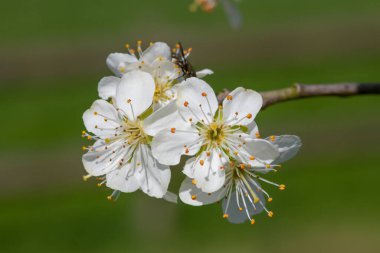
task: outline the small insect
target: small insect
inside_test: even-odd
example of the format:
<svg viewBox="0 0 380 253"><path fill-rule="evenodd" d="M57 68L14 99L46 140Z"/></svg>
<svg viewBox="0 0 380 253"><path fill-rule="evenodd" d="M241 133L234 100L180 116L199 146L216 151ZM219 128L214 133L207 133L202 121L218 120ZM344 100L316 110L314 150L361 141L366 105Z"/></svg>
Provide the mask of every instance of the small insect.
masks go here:
<svg viewBox="0 0 380 253"><path fill-rule="evenodd" d="M190 62L189 63L188 58L192 50L192 48L190 48L186 50L184 50L181 43L179 42L173 50L173 54L172 56L174 63L178 65L181 69L183 73L183 78L186 79L192 77L196 77L196 73Z"/></svg>
<svg viewBox="0 0 380 253"><path fill-rule="evenodd" d="M194 12L199 8L204 11L207 12L212 12L218 4L219 3L223 4L224 9L229 20L231 27L236 28L240 27L242 23L242 17L240 13L235 4L235 2L237 2L240 0L194 0L194 1L190 6L190 11Z"/></svg>

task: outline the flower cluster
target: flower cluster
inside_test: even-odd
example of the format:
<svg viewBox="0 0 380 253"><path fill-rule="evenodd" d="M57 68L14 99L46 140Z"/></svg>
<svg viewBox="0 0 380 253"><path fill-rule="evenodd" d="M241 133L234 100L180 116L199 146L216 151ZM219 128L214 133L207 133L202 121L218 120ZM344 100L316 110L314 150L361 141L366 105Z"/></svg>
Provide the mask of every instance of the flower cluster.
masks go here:
<svg viewBox="0 0 380 253"><path fill-rule="evenodd" d="M184 51L180 45L171 50L167 44L160 42L153 43L143 52L140 40L135 51L127 44L128 54L114 53L107 58L107 65L115 75L101 79L98 88L100 98L82 115L87 131L83 131L82 136L95 141L93 145L82 147L88 152L81 158L88 175L83 178L96 177L99 181L98 186L105 185L114 191L108 199L116 200L121 192L133 192L139 189L150 196L176 202L178 196L168 190L171 175L170 166L179 164L183 155L189 157L183 167L183 173L187 176L180 187L179 196L183 203L195 206L210 204L223 199L223 217L234 223L239 223L249 220L253 224L255 215L265 210L270 218L274 214L265 207L272 199L259 183L264 182L284 190L286 185L277 184L262 178L261 174L277 170L283 162L293 157L299 150L302 141L296 136L286 135L261 138L254 119L260 110L263 102L260 93L239 87L226 96L220 104L211 86L199 78L213 73L208 69L198 72L194 72L187 61L191 49Z"/></svg>

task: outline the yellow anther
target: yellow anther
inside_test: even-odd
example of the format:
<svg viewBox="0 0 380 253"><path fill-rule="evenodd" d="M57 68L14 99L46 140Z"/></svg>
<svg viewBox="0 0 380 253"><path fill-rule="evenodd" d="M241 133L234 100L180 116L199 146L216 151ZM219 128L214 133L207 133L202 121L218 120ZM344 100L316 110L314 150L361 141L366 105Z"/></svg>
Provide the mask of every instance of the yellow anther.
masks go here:
<svg viewBox="0 0 380 253"><path fill-rule="evenodd" d="M110 143L110 139L108 138L106 138L105 141L106 143Z"/></svg>
<svg viewBox="0 0 380 253"><path fill-rule="evenodd" d="M272 211L269 211L268 213L268 217L272 218L274 214Z"/></svg>
<svg viewBox="0 0 380 253"><path fill-rule="evenodd" d="M238 152L236 151L234 151L234 155L237 156L238 154Z"/></svg>
<svg viewBox="0 0 380 253"><path fill-rule="evenodd" d="M112 199L112 195L108 195L110 196L107 196L107 199L110 201L114 200Z"/></svg>
<svg viewBox="0 0 380 253"><path fill-rule="evenodd" d="M273 134L271 137L270 135L270 139L273 143L276 139L276 138Z"/></svg>
<svg viewBox="0 0 380 253"><path fill-rule="evenodd" d="M129 99L128 98L127 103L131 103L131 99Z"/></svg>
<svg viewBox="0 0 380 253"><path fill-rule="evenodd" d="M230 101L234 98L230 95L229 95L225 98Z"/></svg>
<svg viewBox="0 0 380 253"><path fill-rule="evenodd" d="M192 195L191 198L192 200L196 200L197 199L196 195Z"/></svg>
<svg viewBox="0 0 380 253"><path fill-rule="evenodd" d="M178 49L180 48L180 45L178 43L174 46Z"/></svg>
<svg viewBox="0 0 380 253"><path fill-rule="evenodd" d="M82 146L82 150L85 151L87 150L87 147L86 146Z"/></svg>
<svg viewBox="0 0 380 253"><path fill-rule="evenodd" d="M135 54L135 50L133 49L129 49L130 54L133 54L131 55Z"/></svg>
<svg viewBox="0 0 380 253"><path fill-rule="evenodd" d="M189 122L192 122L192 118L189 118Z"/></svg>
<svg viewBox="0 0 380 253"><path fill-rule="evenodd" d="M187 147L185 150L186 155L187 154L189 153L189 149Z"/></svg>
<svg viewBox="0 0 380 253"><path fill-rule="evenodd" d="M271 168L271 165L270 164L266 164L265 166L267 169Z"/></svg>
<svg viewBox="0 0 380 253"><path fill-rule="evenodd" d="M139 39L137 42L138 45L141 45L142 43L141 39L140 41Z"/></svg>
<svg viewBox="0 0 380 253"><path fill-rule="evenodd" d="M189 104L186 100L184 103L185 108L186 106L187 108Z"/></svg>
<svg viewBox="0 0 380 253"><path fill-rule="evenodd" d="M171 128L170 132L171 130L171 133L175 134L174 133L176 132L176 128Z"/></svg>
<svg viewBox="0 0 380 253"><path fill-rule="evenodd" d="M208 152L207 150L206 154L209 158L211 154L209 151Z"/></svg>
<svg viewBox="0 0 380 253"><path fill-rule="evenodd" d="M241 207L239 207L239 211L242 212L243 210L243 208Z"/></svg>
<svg viewBox="0 0 380 253"><path fill-rule="evenodd" d="M267 201L269 202L272 202L273 199L270 197L270 199L269 197Z"/></svg>
<svg viewBox="0 0 380 253"><path fill-rule="evenodd" d="M98 183L97 186L100 187L102 186L102 183Z"/></svg>
<svg viewBox="0 0 380 253"><path fill-rule="evenodd" d="M279 189L281 190L285 190L286 186L284 184L280 184L282 185L279 185Z"/></svg>
<svg viewBox="0 0 380 253"><path fill-rule="evenodd" d="M246 168L245 164L240 164L240 169L245 169Z"/></svg>
<svg viewBox="0 0 380 253"><path fill-rule="evenodd" d="M235 165L233 161L230 161L229 163L230 167L234 167L234 165Z"/></svg>
<svg viewBox="0 0 380 253"><path fill-rule="evenodd" d="M194 179L192 179L191 183L194 185L196 185L197 181Z"/></svg>
<svg viewBox="0 0 380 253"><path fill-rule="evenodd" d="M88 135L87 138L89 140L93 139L92 138L92 136Z"/></svg>
<svg viewBox="0 0 380 253"><path fill-rule="evenodd" d="M248 113L246 117L249 119L253 118L252 117L252 114L250 112L249 115Z"/></svg>
<svg viewBox="0 0 380 253"><path fill-rule="evenodd" d="M202 96L205 97L207 96L207 93L206 92L202 92Z"/></svg>
<svg viewBox="0 0 380 253"><path fill-rule="evenodd" d="M99 114L96 112L94 112L95 117L97 115Z"/></svg>
<svg viewBox="0 0 380 253"><path fill-rule="evenodd" d="M250 156L249 158L251 161L255 160L255 157L254 156Z"/></svg>
<svg viewBox="0 0 380 253"><path fill-rule="evenodd" d="M200 165L203 166L204 164L204 160L200 160Z"/></svg>
<svg viewBox="0 0 380 253"><path fill-rule="evenodd" d="M223 218L226 219L230 216L227 214L223 214Z"/></svg>
<svg viewBox="0 0 380 253"><path fill-rule="evenodd" d="M128 50L130 47L130 46L127 42L127 44L125 44L125 46Z"/></svg>
<svg viewBox="0 0 380 253"><path fill-rule="evenodd" d="M251 225L254 225L255 224L255 220L253 219L251 219Z"/></svg>
<svg viewBox="0 0 380 253"><path fill-rule="evenodd" d="M82 177L83 181L87 181L88 179L92 177L89 173L88 175L85 175Z"/></svg>
<svg viewBox="0 0 380 253"><path fill-rule="evenodd" d="M260 138L261 137L259 133L260 132L256 132L255 134L256 138Z"/></svg>
<svg viewBox="0 0 380 253"><path fill-rule="evenodd" d="M83 130L82 133L82 135L85 135L86 133L87 132Z"/></svg>

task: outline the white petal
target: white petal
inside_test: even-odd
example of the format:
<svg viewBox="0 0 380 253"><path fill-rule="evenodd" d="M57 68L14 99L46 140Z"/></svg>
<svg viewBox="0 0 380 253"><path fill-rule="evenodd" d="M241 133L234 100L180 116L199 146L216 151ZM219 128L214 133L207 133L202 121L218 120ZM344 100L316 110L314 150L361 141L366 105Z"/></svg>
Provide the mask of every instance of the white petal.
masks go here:
<svg viewBox="0 0 380 253"><path fill-rule="evenodd" d="M187 127L188 125L181 117L178 111L177 106L175 101L171 101L169 104L159 109L145 119L143 124L145 133L149 135L154 136L160 131L166 129L174 128L179 129Z"/></svg>
<svg viewBox="0 0 380 253"><path fill-rule="evenodd" d="M202 144L201 140L196 129L192 127L188 126L187 128L177 129L166 129L161 131L157 133L153 139L151 146L152 146L152 151L154 156L160 163L168 165L177 165L180 161L181 155L194 155L199 149Z"/></svg>
<svg viewBox="0 0 380 253"><path fill-rule="evenodd" d="M132 167L131 163L126 163L123 167L116 169L111 172L107 174L106 178L107 182L106 181L106 186L112 189L127 193L132 192L133 192L139 189L140 185L139 181L132 175L128 175L132 169Z"/></svg>
<svg viewBox="0 0 380 253"><path fill-rule="evenodd" d="M102 78L98 84L98 89L99 97L103 98L101 99L105 99L114 98L116 95L116 90L117 86L121 80L120 78L109 76L110 77L106 77Z"/></svg>
<svg viewBox="0 0 380 253"><path fill-rule="evenodd" d="M178 198L177 194L173 193L174 192L167 191L165 195L164 194L163 199L169 202L177 204L178 202Z"/></svg>
<svg viewBox="0 0 380 253"><path fill-rule="evenodd" d="M225 121L228 121L228 124L233 125L237 124L242 125L247 125L252 122L261 108L263 100L262 101L262 96L258 93L252 90L246 89L239 87L233 91L224 99L223 104L223 116Z"/></svg>
<svg viewBox="0 0 380 253"><path fill-rule="evenodd" d="M187 120L192 119L194 123L203 120L206 124L212 121L215 113L218 108L218 103L217 99L213 90L207 83L200 79L193 77L188 79L182 83L178 90L177 99L177 105L182 116Z"/></svg>
<svg viewBox="0 0 380 253"><path fill-rule="evenodd" d="M250 164L255 167L259 166L260 167L264 166L266 164L270 164L280 156L278 149L269 141L268 141L264 139L252 139L246 141L246 149L249 154L255 158L255 160L251 161Z"/></svg>
<svg viewBox="0 0 380 253"><path fill-rule="evenodd" d="M169 81L177 79L180 74L181 73L179 68L171 61L164 58L157 58L152 64L152 68L154 69L155 73L155 78L159 80L161 84L169 82Z"/></svg>
<svg viewBox="0 0 380 253"><path fill-rule="evenodd" d="M228 214L228 220L232 223L241 223L249 219L248 216L251 218L254 215L258 214L264 210L262 206L259 202L255 203L255 208L251 203L249 198L243 193L243 197L239 193L239 205L238 204L237 199L236 192L232 192L229 202L228 208L226 211L226 207L228 202L228 198L223 200L222 206L224 214ZM265 205L265 198L261 190L260 192L257 187L251 182L248 182L251 188L257 196L261 202ZM253 201L253 197L250 193L251 200ZM242 209L240 212L239 206L240 206ZM260 185L257 183L256 181L257 185ZM244 202L243 200L244 197ZM245 201L245 206L244 204ZM248 210L248 215L247 213Z"/></svg>
<svg viewBox="0 0 380 253"><path fill-rule="evenodd" d="M155 87L154 81L150 74L140 71L133 71L124 75L120 83L117 88L116 99L116 105L130 120L134 121L141 114L151 106L154 93Z"/></svg>
<svg viewBox="0 0 380 253"><path fill-rule="evenodd" d="M196 72L196 77L201 78L205 77L206 76L214 74L214 72L212 70L208 69L204 69Z"/></svg>
<svg viewBox="0 0 380 253"><path fill-rule="evenodd" d="M107 58L106 63L110 70L117 76L121 77L124 74L119 71L119 65L122 63L131 63L136 62L138 61L136 57L133 56L128 54L118 53L111 53Z"/></svg>
<svg viewBox="0 0 380 253"><path fill-rule="evenodd" d="M149 196L159 198L163 198L167 192L168 187L171 175L169 167L161 164L153 157L150 149L147 145L141 144L136 151L134 155L137 159L137 163L140 164L135 173L136 178L140 181L140 189Z"/></svg>
<svg viewBox="0 0 380 253"><path fill-rule="evenodd" d="M97 140L93 146L91 150L82 156L82 161L85 169L90 175L95 176L99 176L104 175L117 168L121 159L123 158L127 161L131 155L131 151L128 149L122 149L123 141L122 140L108 144L106 144L104 140Z"/></svg>
<svg viewBox="0 0 380 253"><path fill-rule="evenodd" d="M83 117L84 124L87 130L102 138L107 138L111 137L120 130L121 122L119 115L113 105L104 100L96 100L89 109L84 112Z"/></svg>
<svg viewBox="0 0 380 253"><path fill-rule="evenodd" d="M222 187L225 181L225 172L223 168L224 161L219 157L219 153L215 150L211 150L209 157L207 154L208 152L204 151L198 156L188 160L185 165L183 170L184 174L190 178L195 179L196 186L202 190L203 192L210 193L217 191Z"/></svg>
<svg viewBox="0 0 380 253"><path fill-rule="evenodd" d="M225 196L226 188L222 187L217 191L210 194L202 191L198 188L192 183L193 179L187 178L182 182L179 192L179 196L182 202L183 202L190 205L196 206L200 206L214 203L220 200Z"/></svg>
<svg viewBox="0 0 380 253"><path fill-rule="evenodd" d="M270 137L266 138L268 140L275 146L277 147L279 152L280 152L280 156L272 163L278 164L282 163L292 158L297 154L299 150L302 145L301 139L297 136L291 135L283 135L281 136L274 136L274 142L273 140L272 142Z"/></svg>
<svg viewBox="0 0 380 253"><path fill-rule="evenodd" d="M247 133L253 138L257 138L257 135L259 135L259 131L258 126L255 121L253 121L247 125L248 130Z"/></svg>
<svg viewBox="0 0 380 253"><path fill-rule="evenodd" d="M165 43L161 42L156 42L151 46L146 49L143 53L142 58L142 60L148 63L152 63L155 60L160 57L164 58L168 60L171 60L171 50L169 46Z"/></svg>

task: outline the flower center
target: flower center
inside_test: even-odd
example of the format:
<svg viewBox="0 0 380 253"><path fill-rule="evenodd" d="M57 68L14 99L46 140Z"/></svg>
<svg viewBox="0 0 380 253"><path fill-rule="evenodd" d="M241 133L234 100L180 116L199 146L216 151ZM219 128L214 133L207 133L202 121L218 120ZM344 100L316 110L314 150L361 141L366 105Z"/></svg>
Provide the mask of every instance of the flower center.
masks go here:
<svg viewBox="0 0 380 253"><path fill-rule="evenodd" d="M171 99L172 98L171 95L167 94L167 90L168 92L172 87L172 82L169 81L165 82L156 79L155 82L156 86L155 87L154 97L153 99L154 103L163 102L165 102Z"/></svg>
<svg viewBox="0 0 380 253"><path fill-rule="evenodd" d="M147 143L148 139L148 137L145 133L143 129L141 120L138 119L135 121L124 120L123 125L124 138L125 138L128 144L131 145L139 143Z"/></svg>
<svg viewBox="0 0 380 253"><path fill-rule="evenodd" d="M224 129L225 129L223 125L215 122L212 122L209 126L209 127L206 131L206 139L215 144L219 146L219 145L223 144L225 135Z"/></svg>

